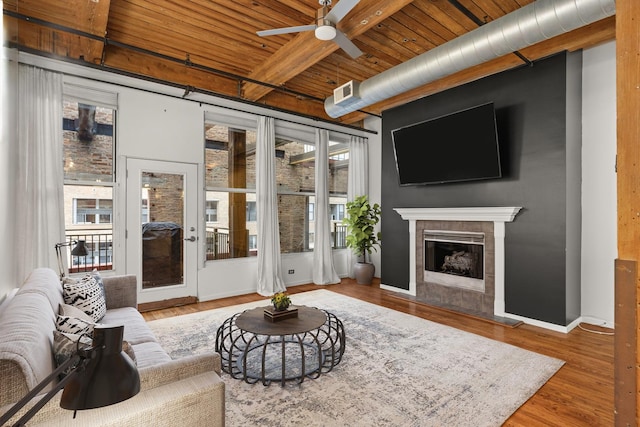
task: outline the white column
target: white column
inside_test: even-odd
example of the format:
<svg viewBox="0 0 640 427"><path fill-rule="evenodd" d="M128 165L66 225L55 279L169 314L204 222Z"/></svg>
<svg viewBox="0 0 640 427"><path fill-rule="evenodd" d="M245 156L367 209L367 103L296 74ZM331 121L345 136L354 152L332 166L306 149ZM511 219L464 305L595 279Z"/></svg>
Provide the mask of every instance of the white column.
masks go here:
<svg viewBox="0 0 640 427"><path fill-rule="evenodd" d="M494 315L499 316L504 316L505 312L505 245L504 241L505 237L505 223L496 221L494 224L494 247L495 261L494 266L495 270L494 275L495 275L494 290L495 294L494 299Z"/></svg>
<svg viewBox="0 0 640 427"><path fill-rule="evenodd" d="M417 270L416 261L416 220L409 220L409 263L410 267L409 276L409 295L416 296L417 289L416 268Z"/></svg>

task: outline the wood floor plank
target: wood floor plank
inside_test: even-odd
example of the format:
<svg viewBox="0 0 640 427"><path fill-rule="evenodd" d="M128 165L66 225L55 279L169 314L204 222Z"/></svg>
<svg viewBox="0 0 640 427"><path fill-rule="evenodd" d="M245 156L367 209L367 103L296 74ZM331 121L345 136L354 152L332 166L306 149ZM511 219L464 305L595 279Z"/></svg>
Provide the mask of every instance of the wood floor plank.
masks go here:
<svg viewBox="0 0 640 427"><path fill-rule="evenodd" d="M533 396L505 422L505 426L531 427L538 426L573 426L578 427L611 426L614 422L613 336L597 334L577 328L567 334L547 330L526 324L516 327L507 326L437 308L380 288L377 282L370 286L360 285L349 279L343 279L340 284L323 286L311 285L302 285L289 288L287 293L292 294L319 289L325 289L456 328L566 361L565 365ZM255 293L142 313L146 320L153 320L265 299L265 297ZM584 325L590 329L611 333L611 330Z"/></svg>

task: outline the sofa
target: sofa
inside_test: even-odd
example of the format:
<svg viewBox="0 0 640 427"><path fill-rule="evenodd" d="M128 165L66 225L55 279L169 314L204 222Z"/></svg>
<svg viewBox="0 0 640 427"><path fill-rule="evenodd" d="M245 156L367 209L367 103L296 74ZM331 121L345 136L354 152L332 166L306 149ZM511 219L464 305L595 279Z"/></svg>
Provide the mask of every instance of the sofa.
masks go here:
<svg viewBox="0 0 640 427"><path fill-rule="evenodd" d="M27 425L32 426L192 426L196 425L225 426L225 386L220 376L221 364L220 355L212 351L208 354L172 360L158 342L142 316L137 310L137 284L135 275L102 276L107 311L100 323L124 326L124 339L131 348L140 375L141 389L136 396L114 405L96 409L77 411L75 418L73 412L59 407L61 391L38 412ZM0 415L5 413L34 387L56 369L53 351L53 333L60 308L64 302L61 281L55 272L47 267L34 270L16 292L5 300L0 308ZM14 422L32 405L28 405L9 421ZM43 394L50 390L50 386L42 390Z"/></svg>

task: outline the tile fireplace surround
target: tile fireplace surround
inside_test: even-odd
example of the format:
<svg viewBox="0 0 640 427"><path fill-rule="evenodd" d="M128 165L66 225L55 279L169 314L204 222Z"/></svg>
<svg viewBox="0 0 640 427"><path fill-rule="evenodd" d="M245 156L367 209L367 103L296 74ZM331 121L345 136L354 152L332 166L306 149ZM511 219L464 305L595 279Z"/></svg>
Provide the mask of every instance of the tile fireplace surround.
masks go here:
<svg viewBox="0 0 640 427"><path fill-rule="evenodd" d="M505 250L504 246L505 230L505 222L512 222L522 207L464 207L462 208L393 208L404 220L409 221L409 290L405 292L422 301L462 311L488 316L505 317L505 272ZM485 287L484 292L463 289L436 283L425 282L423 278L424 264L424 230L440 230L447 231L484 233L485 239L484 256L485 268L484 277Z"/></svg>

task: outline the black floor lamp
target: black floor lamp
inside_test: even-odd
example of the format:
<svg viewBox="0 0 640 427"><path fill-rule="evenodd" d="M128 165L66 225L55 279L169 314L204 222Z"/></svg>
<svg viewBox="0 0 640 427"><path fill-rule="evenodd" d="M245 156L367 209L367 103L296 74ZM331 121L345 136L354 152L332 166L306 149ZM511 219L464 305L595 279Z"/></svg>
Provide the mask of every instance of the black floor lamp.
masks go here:
<svg viewBox="0 0 640 427"><path fill-rule="evenodd" d="M71 241L65 242L55 244L55 247L61 279L65 277L65 270L62 258L62 252L61 248L66 246L77 245L71 249L71 255L79 257L82 256L87 256L88 252L85 244L85 240L75 240Z"/></svg>
<svg viewBox="0 0 640 427"><path fill-rule="evenodd" d="M64 389L59 406L65 409L76 410L91 409L111 405L128 399L136 395L140 390L140 381L138 372L132 360L122 350L124 326L95 325L92 346L87 349L78 349L76 354L59 367L33 389L0 418L0 426L7 422L36 396L45 387L63 372L70 368L73 369L12 426L24 426L59 390Z"/></svg>

